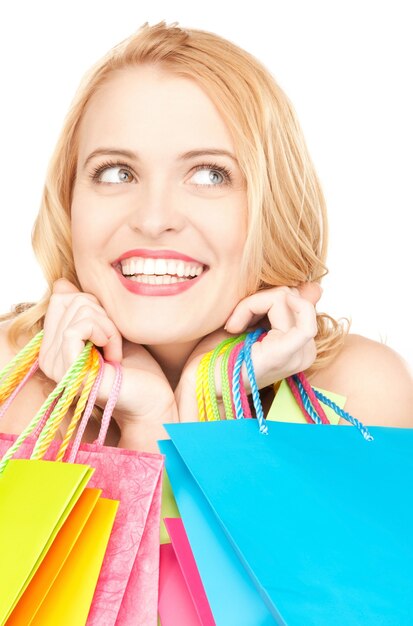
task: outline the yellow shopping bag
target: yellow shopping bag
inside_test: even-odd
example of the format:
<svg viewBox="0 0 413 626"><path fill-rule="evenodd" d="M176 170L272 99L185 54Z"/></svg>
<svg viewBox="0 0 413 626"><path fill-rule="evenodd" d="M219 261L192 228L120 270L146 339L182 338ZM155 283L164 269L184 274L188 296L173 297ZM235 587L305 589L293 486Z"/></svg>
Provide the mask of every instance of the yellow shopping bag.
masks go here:
<svg viewBox="0 0 413 626"><path fill-rule="evenodd" d="M32 460L12 459L7 464L4 471L0 476L0 564L0 624L6 619L30 581L53 541L84 489L93 471L89 466Z"/></svg>
<svg viewBox="0 0 413 626"><path fill-rule="evenodd" d="M100 497L101 489L86 488L63 525L46 555L7 621L5 626L56 626L68 626L84 624L86 621L119 502Z"/></svg>

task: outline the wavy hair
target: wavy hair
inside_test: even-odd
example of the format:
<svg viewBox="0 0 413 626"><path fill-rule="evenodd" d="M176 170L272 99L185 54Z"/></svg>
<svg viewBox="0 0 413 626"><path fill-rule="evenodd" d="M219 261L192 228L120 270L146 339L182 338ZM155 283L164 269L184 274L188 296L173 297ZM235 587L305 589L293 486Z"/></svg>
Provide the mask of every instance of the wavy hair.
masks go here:
<svg viewBox="0 0 413 626"><path fill-rule="evenodd" d="M128 38L116 45L84 75L70 107L48 168L40 208L32 233L32 246L48 283L48 290L38 303L18 304L13 311L0 319L14 318L8 330L8 338L13 347L18 347L18 340L24 332L32 336L42 328L54 281L64 276L81 289L75 270L71 243L70 210L78 156L78 129L88 103L113 72L142 64L154 64L178 76L196 81L205 91L219 110L232 135L239 164L246 181L248 198L248 233L241 266L247 283L247 295L268 287L284 285L295 286L307 281L320 281L326 273L327 233L327 220L324 196L294 110L288 98L267 69L255 57L224 38L203 30L180 28L176 22L168 25L163 21L151 27L147 22ZM318 313L317 358L308 372L319 370L327 365L340 349L347 331L342 323L323 313Z"/></svg>

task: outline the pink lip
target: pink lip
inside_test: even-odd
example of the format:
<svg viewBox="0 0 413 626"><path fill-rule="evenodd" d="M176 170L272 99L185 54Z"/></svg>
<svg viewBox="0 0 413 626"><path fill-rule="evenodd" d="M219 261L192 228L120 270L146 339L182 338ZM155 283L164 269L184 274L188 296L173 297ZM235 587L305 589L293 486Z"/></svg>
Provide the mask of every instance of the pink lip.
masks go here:
<svg viewBox="0 0 413 626"><path fill-rule="evenodd" d="M201 262L193 258L176 251L170 250L162 250L140 249L136 249L125 252L111 265L115 265L119 263L123 260L131 257L154 258L177 259L193 263L199 265L206 265Z"/></svg>
<svg viewBox="0 0 413 626"><path fill-rule="evenodd" d="M120 270L116 267L113 268L118 278L124 287L129 291L135 294L147 296L167 296L180 294L198 283L202 278L206 270L205 270L198 276L194 278L186 280L183 282L171 284L157 285L134 282L124 277ZM172 257L163 257L167 259Z"/></svg>

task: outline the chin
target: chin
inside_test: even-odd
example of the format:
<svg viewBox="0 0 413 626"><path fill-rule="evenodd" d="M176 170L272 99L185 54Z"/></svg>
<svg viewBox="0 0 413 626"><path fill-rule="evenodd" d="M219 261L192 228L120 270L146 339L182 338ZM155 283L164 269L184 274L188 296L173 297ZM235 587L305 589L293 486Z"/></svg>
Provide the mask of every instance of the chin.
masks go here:
<svg viewBox="0 0 413 626"><path fill-rule="evenodd" d="M181 330L170 324L166 327L162 328L154 328L152 323L149 328L143 328L135 329L125 328L125 333L120 329L122 335L128 342L144 345L154 346L158 345L183 344L201 339L204 335L200 329L196 329L191 333L190 329L186 328Z"/></svg>

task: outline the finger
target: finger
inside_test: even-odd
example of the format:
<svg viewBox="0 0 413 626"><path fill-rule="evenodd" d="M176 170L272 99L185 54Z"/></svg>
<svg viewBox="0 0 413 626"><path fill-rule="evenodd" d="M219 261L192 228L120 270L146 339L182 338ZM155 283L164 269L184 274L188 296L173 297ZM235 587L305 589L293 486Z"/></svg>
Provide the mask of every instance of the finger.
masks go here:
<svg viewBox="0 0 413 626"><path fill-rule="evenodd" d="M314 306L310 301L292 294L287 294L286 301L294 317L295 322L294 326L308 339L314 338L318 332L316 312Z"/></svg>
<svg viewBox="0 0 413 626"><path fill-rule="evenodd" d="M286 301L294 318L294 323L291 324L289 329L285 332L273 328L268 334L262 342L257 342L253 347L259 361L262 365L264 371L273 367L281 366L293 357L295 364L300 357L300 353L309 342L313 342L317 332L317 322L316 313L314 307L310 302L289 292L286 296ZM293 356L297 354L297 359Z"/></svg>
<svg viewBox="0 0 413 626"><path fill-rule="evenodd" d="M91 305L97 311L103 311L102 307L94 302L94 296L77 291L63 294L57 293L52 295L50 299L44 322L44 334L39 355L40 360L45 359L50 351L55 352L56 346L60 344L61 340L61 334L64 328L69 325L79 307L85 304ZM69 281L65 281L70 284Z"/></svg>
<svg viewBox="0 0 413 626"><path fill-rule="evenodd" d="M41 367L46 374L53 373L57 377L62 374L79 355L84 347L85 341L89 340L96 345L103 347L104 359L108 361L122 362L122 337L114 324L108 317L104 309L81 294L73 299L58 322L54 338L49 337L49 343L43 349L39 359ZM68 333L65 341L65 331L74 326L82 329L82 336L78 336L78 342ZM81 320L86 320L89 326L75 326ZM64 366L60 363L59 354L63 356ZM70 346L67 348L67 337L71 337ZM94 324L97 328L96 332L92 332ZM103 330L104 336L99 332Z"/></svg>
<svg viewBox="0 0 413 626"><path fill-rule="evenodd" d="M83 304L80 305L80 297L78 302L73 302L68 308L61 321L58 332L63 333L65 328L70 327L82 320L89 320L92 324L95 323L105 332L106 339L97 343L94 339L93 331L86 339L103 348L104 358L109 361L122 362L122 336L113 322L107 315L104 309L99 305L82 300Z"/></svg>
<svg viewBox="0 0 413 626"><path fill-rule="evenodd" d="M85 342L90 340L95 346L106 346L108 338L106 329L99 324L96 319L84 318L78 320L68 327L63 331L62 340L58 350L56 351L54 361L49 365L52 376L56 381L60 380L77 359L80 355L84 348ZM51 354L48 358L52 358Z"/></svg>
<svg viewBox="0 0 413 626"><path fill-rule="evenodd" d="M289 332L284 334L279 331L270 331L263 341L254 343L251 350L251 356L254 364L254 368L260 388L269 384L279 379L284 378L307 368L314 362L316 355L316 349L314 339L308 339L297 327L293 327Z"/></svg>
<svg viewBox="0 0 413 626"><path fill-rule="evenodd" d="M308 283L303 283L298 287L299 295L310 302L315 306L321 298L323 290L319 283L313 282L306 282Z"/></svg>
<svg viewBox="0 0 413 626"><path fill-rule="evenodd" d="M122 336L113 322L107 315L104 309L98 305L88 303L79 308L74 317L72 323L75 323L83 319L91 319L92 323L97 323L104 332L106 336L106 342L97 344L90 336L89 340L103 348L103 355L105 360L121 363L123 358L123 343Z"/></svg>
<svg viewBox="0 0 413 626"><path fill-rule="evenodd" d="M80 295L89 302L98 303L97 299L91 294L84 294L77 289L71 282L64 278L61 278L54 282L52 288L52 293L50 298L43 325L44 333L40 353L41 358L48 352L55 339L58 326L61 319L65 312L71 304L76 295Z"/></svg>
<svg viewBox="0 0 413 626"><path fill-rule="evenodd" d="M242 300L237 306L228 320L225 328L228 332L235 333L241 332L267 315L271 323L272 328L277 328L286 332L290 328L294 321L288 306L286 306L285 297L289 290L289 287L277 287L269 289L262 290Z"/></svg>
<svg viewBox="0 0 413 626"><path fill-rule="evenodd" d="M65 363L69 366L76 360L82 351L86 341L90 341L95 345L101 347L105 346L108 340L107 330L94 319L88 318L84 318L73 322L73 324L65 329L62 336L62 342L60 350L63 356Z"/></svg>

